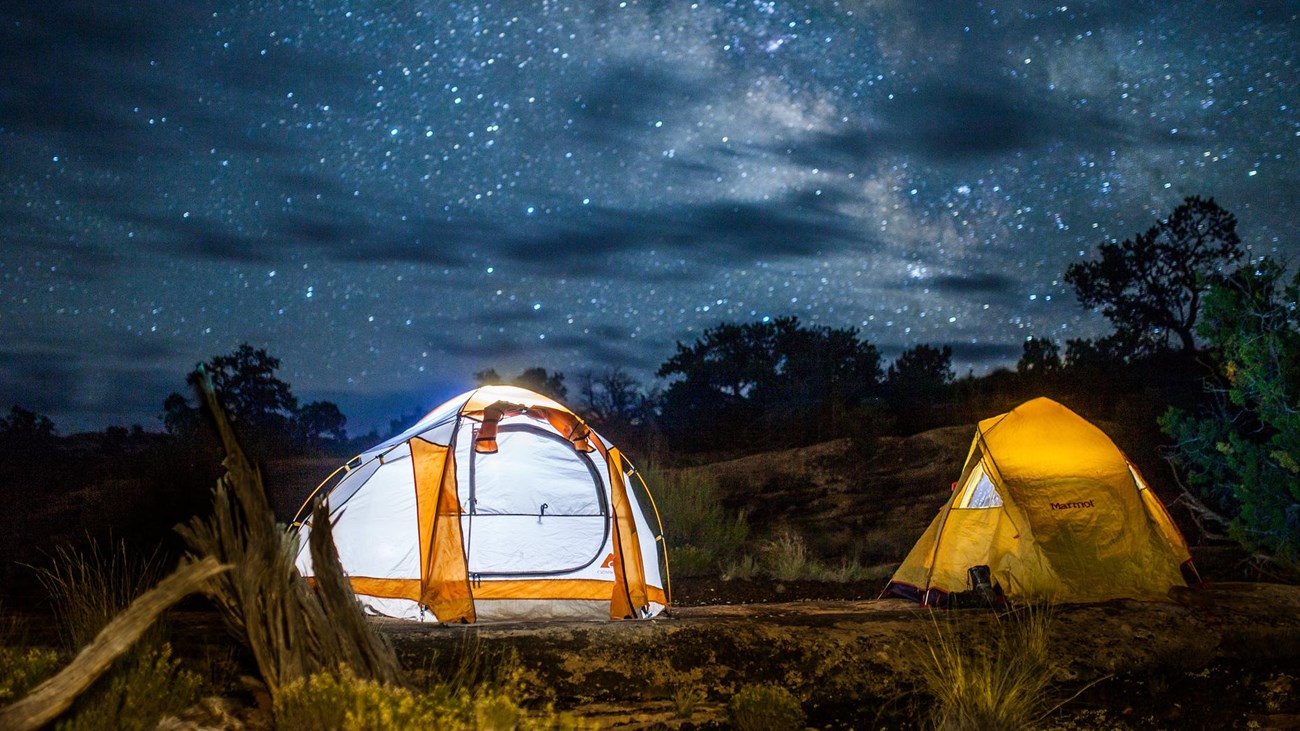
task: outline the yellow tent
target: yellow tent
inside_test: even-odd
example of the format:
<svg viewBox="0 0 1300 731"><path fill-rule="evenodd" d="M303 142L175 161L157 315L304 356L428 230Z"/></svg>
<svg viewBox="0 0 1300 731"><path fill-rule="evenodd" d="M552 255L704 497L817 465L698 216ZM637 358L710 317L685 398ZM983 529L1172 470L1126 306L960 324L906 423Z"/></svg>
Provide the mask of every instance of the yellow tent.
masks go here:
<svg viewBox="0 0 1300 731"><path fill-rule="evenodd" d="M980 421L964 467L951 496L893 576L887 591L931 605L944 605L948 594L968 589L968 568L988 565L992 579L1011 596L1046 598L1062 602L1085 602L1124 598L1163 601L1171 587L1186 585L1183 568L1194 576L1186 543L1166 511L1131 462L1101 430L1057 402L1040 397L1001 415Z"/></svg>

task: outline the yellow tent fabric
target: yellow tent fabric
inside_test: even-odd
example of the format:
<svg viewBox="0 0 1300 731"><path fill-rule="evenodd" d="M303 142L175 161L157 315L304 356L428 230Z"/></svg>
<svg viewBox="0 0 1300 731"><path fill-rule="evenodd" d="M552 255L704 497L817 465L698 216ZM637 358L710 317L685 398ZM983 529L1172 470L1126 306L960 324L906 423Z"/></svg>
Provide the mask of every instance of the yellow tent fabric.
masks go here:
<svg viewBox="0 0 1300 731"><path fill-rule="evenodd" d="M1165 600L1171 587L1186 585L1181 566L1191 563L1186 543L1159 500L1124 455L1102 431L1061 404L1046 398L1039 398L979 423L964 468L951 496L893 576L887 591L920 600L923 604L941 604L947 594L968 589L967 569L979 565L989 565L992 578L1012 597L1049 599L1060 602L1088 602L1114 599Z"/></svg>

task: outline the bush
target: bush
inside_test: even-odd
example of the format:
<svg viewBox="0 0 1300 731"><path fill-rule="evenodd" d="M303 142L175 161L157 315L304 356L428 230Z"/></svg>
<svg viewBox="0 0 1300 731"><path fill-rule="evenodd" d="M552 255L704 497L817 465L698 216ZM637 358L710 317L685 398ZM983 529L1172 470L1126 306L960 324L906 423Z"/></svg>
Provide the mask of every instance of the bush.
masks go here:
<svg viewBox="0 0 1300 731"><path fill-rule="evenodd" d="M516 729L567 729L580 727L570 717L548 710L530 714L516 701L519 687L517 674L497 686L482 685L475 687L435 685L423 693L358 677L344 665L337 673L320 673L286 684L274 702L276 728L286 731L328 729L343 731L402 731L415 728L435 728L444 731L482 731Z"/></svg>
<svg viewBox="0 0 1300 731"><path fill-rule="evenodd" d="M441 722L446 711L431 697L417 695L406 689L356 677L348 668L344 667L337 675L325 671L290 682L282 687L274 702L275 727L287 731L321 729L348 731L413 728L454 727Z"/></svg>
<svg viewBox="0 0 1300 731"><path fill-rule="evenodd" d="M164 717L175 715L189 707L198 697L201 681L197 674L181 667L179 661L172 657L170 645L164 644L156 649L136 652L124 658L75 703L64 720L55 724L56 731L144 731L155 728Z"/></svg>
<svg viewBox="0 0 1300 731"><path fill-rule="evenodd" d="M1204 516L1227 524L1230 537L1292 569L1300 568L1300 426L1300 314L1294 306L1300 294L1300 271L1286 285L1282 265L1266 259L1216 283L1205 297L1203 315L1196 331L1212 348L1222 380L1207 383L1208 404L1193 413L1171 408L1160 420L1163 431L1175 440L1174 461L1187 471L1188 481L1214 509L1198 511Z"/></svg>
<svg viewBox="0 0 1300 731"><path fill-rule="evenodd" d="M697 470L662 471L654 468L640 470L652 492L664 524L664 535L669 555L670 569L679 576L698 575L719 570L738 555L749 534L749 527L745 513L730 514L723 507L716 482L708 475Z"/></svg>
<svg viewBox="0 0 1300 731"><path fill-rule="evenodd" d="M797 731L804 728L805 715L797 698L789 691L781 686L765 685L744 685L732 698L727 709L732 725L739 731Z"/></svg>
<svg viewBox="0 0 1300 731"><path fill-rule="evenodd" d="M0 708L22 697L31 689L56 673L62 666L59 654L50 648L0 646Z"/></svg>

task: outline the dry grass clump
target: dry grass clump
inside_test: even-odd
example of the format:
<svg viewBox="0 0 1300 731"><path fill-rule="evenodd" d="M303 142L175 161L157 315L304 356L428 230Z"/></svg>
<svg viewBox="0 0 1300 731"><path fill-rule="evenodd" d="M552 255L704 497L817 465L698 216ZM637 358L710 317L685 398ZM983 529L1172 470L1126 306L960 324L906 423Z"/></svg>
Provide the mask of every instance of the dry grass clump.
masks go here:
<svg viewBox="0 0 1300 731"><path fill-rule="evenodd" d="M698 708L707 698L705 691L697 685L691 684L684 684L676 687L673 691L671 701L675 718L688 721L692 719Z"/></svg>
<svg viewBox="0 0 1300 731"><path fill-rule="evenodd" d="M773 538L764 544L760 553L760 562L764 573L778 580L789 581L814 578L811 575L812 562L802 536L787 529L783 529Z"/></svg>
<svg viewBox="0 0 1300 731"><path fill-rule="evenodd" d="M664 525L664 534L671 565L676 576L705 575L719 570L737 557L749 535L749 525L744 512L730 513L724 508L717 483L706 473L696 470L663 471L651 466L639 471L651 489Z"/></svg>
<svg viewBox="0 0 1300 731"><path fill-rule="evenodd" d="M56 728L73 731L107 728L126 730L155 727L160 720L183 709L198 697L200 677L180 667L154 615L138 626L138 639L121 647L120 658L105 657L100 664L101 678L76 683L82 689L59 702L70 706ZM93 643L103 630L163 578L162 563L156 552L143 558L130 552L122 540L106 550L92 540L83 553L63 545L52 553L50 566L36 568L36 576L49 595L62 640L71 652ZM60 655L50 650L34 648L6 652L14 687L9 693L0 688L0 701L8 701L21 696L61 668ZM67 671L77 673L81 663L74 662ZM115 637L105 637L100 643L112 643Z"/></svg>
<svg viewBox="0 0 1300 731"><path fill-rule="evenodd" d="M77 731L92 729L152 729L162 718L181 711L197 697L200 681L197 675L182 668L174 658L158 623L151 618L141 626L134 646L122 648L121 657L104 661L105 674L79 693L55 729ZM129 551L124 542L118 542L110 549L103 549L99 543L92 540L84 552L61 546L52 553L50 565L36 569L39 580L48 593L61 636L70 652L86 646L163 576L163 567L157 553L142 557ZM16 698L36 685L29 680L44 681L61 667L58 654L32 647L17 657L20 689L12 695ZM10 700L1 691L0 701ZM75 673L78 662L69 667Z"/></svg>
<svg viewBox="0 0 1300 731"><path fill-rule="evenodd" d="M952 613L931 616L924 643L916 648L923 658L920 675L925 691L933 700L931 721L934 728L946 731L976 731L995 728L1010 731L1030 728L1052 709L1050 642L1054 619L1050 607L1042 605L995 617L992 623L961 622L970 617Z"/></svg>
<svg viewBox="0 0 1300 731"><path fill-rule="evenodd" d="M48 594L58 627L68 650L74 651L88 643L115 617L135 599L157 583L165 573L158 553L143 557L129 552L124 542L120 541L105 550L97 541L91 540L84 552L63 545L52 552L49 566L35 568L39 581Z"/></svg>
<svg viewBox="0 0 1300 731"><path fill-rule="evenodd" d="M779 686L767 684L754 685L746 684L733 696L728 706L728 713L732 726L739 731L798 731L804 728L806 717L799 701L789 690Z"/></svg>

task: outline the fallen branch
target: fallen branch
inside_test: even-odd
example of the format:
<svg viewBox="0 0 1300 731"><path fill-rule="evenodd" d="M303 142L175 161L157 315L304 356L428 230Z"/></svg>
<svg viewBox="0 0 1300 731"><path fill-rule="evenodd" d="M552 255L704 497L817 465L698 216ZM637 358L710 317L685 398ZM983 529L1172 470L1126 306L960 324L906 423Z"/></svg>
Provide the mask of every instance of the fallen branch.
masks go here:
<svg viewBox="0 0 1300 731"><path fill-rule="evenodd" d="M161 613L186 596L199 590L210 579L230 568L211 557L184 564L152 589L138 597L123 611L111 620L85 648L61 671L35 688L23 698L0 711L0 728L12 731L33 731L47 724L69 708L78 696L93 684L111 665L116 659L126 652L153 623Z"/></svg>

